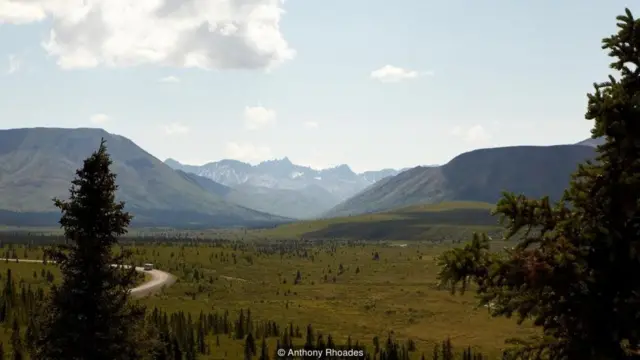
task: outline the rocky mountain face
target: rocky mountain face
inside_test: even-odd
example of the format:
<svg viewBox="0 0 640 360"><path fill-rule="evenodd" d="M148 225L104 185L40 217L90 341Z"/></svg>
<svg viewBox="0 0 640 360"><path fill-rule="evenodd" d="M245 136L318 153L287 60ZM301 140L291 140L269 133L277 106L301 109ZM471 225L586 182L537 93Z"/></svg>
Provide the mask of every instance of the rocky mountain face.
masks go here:
<svg viewBox="0 0 640 360"><path fill-rule="evenodd" d="M290 190L304 193L310 191L316 193L322 189L330 199L334 199L336 204L384 178L397 174L399 170L385 169L378 171L369 171L358 174L352 171L348 165L342 165L327 169L318 170L308 167L294 164L286 157L282 159L266 161L254 166L235 160L223 160L199 166L182 164L172 159L167 159L164 163L175 169L205 177L232 188L242 185L244 189L253 187L282 190Z"/></svg>
<svg viewBox="0 0 640 360"><path fill-rule="evenodd" d="M229 202L260 211L295 219L313 218L324 210L329 209L339 201L324 189L311 184L302 190L280 189L249 185L245 183L231 187L217 183L209 178L180 170L176 171L205 190Z"/></svg>

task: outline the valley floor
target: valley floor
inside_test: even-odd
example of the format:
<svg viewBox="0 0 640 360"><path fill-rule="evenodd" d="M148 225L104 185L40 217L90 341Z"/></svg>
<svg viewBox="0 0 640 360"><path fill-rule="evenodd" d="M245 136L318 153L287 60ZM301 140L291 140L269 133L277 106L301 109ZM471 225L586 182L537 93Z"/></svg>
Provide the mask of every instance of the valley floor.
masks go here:
<svg viewBox="0 0 640 360"><path fill-rule="evenodd" d="M307 325L324 334L331 334L337 342L346 342L348 336L372 349L373 337L378 336L383 343L390 332L398 341L414 340L417 346L416 359L423 352L429 355L434 345L447 338L460 347L469 345L496 357L504 347L504 339L534 334L529 326L518 326L511 320L490 318L485 308L477 308L471 291L463 296L452 296L448 291L437 289L435 257L447 246L424 243L410 243L405 247L386 244L328 244L308 245L292 243L282 244L213 243L204 241L197 244L176 245L164 244L149 245L137 244L134 249L136 263L151 262L158 268L176 275L178 282L159 293L140 300L150 308L155 307L172 312L183 311L197 318L200 313L229 312L229 318L236 320L241 309L250 311L256 321L274 321L286 327L290 323L302 330L303 336ZM0 273L4 274L8 268L12 268L15 277L34 286L49 286L43 270L50 271L55 281L59 281L59 273L54 265L0 262ZM209 336L211 353L201 359L242 359L244 342L223 336ZM20 257L39 258L41 248L19 249L15 252ZM0 339L7 343L9 332L0 332ZM270 352L275 350L275 339L269 339Z"/></svg>

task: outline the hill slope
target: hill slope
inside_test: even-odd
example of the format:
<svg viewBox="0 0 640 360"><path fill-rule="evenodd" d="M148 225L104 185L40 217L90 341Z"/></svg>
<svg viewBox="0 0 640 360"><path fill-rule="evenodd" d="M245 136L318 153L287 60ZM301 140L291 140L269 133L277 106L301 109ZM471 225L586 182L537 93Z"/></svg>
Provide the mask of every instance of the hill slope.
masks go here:
<svg viewBox="0 0 640 360"><path fill-rule="evenodd" d="M506 190L535 197L548 195L553 199L558 199L568 184L571 174L576 170L579 163L594 157L595 151L592 147L579 145L559 145L555 146L519 146L476 150L459 155L448 163L438 167L417 167L384 179L330 210L325 216L330 217L378 212L415 204L430 204L445 201L474 201L494 203L498 200L502 191Z"/></svg>
<svg viewBox="0 0 640 360"><path fill-rule="evenodd" d="M260 239L268 238L283 239L304 239L311 240L332 239L381 240L400 240L407 241L420 240L439 241L467 239L469 235L475 231L488 232L493 235L499 234L502 230L498 223L498 218L490 214L495 205L478 202L447 202L436 204L411 206L386 212L308 221L302 221L278 226L272 229L263 229L251 231L250 235Z"/></svg>
<svg viewBox="0 0 640 360"><path fill-rule="evenodd" d="M98 129L29 128L21 129L0 130L0 223L10 225L54 225L59 216L51 201L53 197L67 198L69 185L75 170L81 166L83 160L98 148L101 138L105 139L113 161L112 169L117 174L118 200L127 201L127 209L135 215L135 225L158 225L181 226L189 225L216 226L225 226L279 222L285 219L225 202L222 197L206 191L140 148L129 139Z"/></svg>
<svg viewBox="0 0 640 360"><path fill-rule="evenodd" d="M576 145L583 145L587 146L596 147L605 143L606 140L604 136L603 137L599 137L595 139L591 138L586 139L580 142L576 143Z"/></svg>

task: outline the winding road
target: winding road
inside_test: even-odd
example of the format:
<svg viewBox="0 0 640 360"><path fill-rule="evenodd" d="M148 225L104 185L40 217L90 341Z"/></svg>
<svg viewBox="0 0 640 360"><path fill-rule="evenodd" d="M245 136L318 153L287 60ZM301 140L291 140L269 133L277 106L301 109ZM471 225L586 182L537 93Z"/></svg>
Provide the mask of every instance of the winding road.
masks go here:
<svg viewBox="0 0 640 360"><path fill-rule="evenodd" d="M151 276L151 279L136 287L130 290L131 297L140 298L155 292L160 291L164 286L168 287L175 283L176 277L169 273L156 269L145 271L143 267L135 267L136 271L145 273ZM43 263L43 260L27 259L18 259L18 263ZM12 259L0 258L0 261L16 262L16 259ZM113 264L112 267L117 267L118 265ZM124 267L129 267L129 265L124 265Z"/></svg>

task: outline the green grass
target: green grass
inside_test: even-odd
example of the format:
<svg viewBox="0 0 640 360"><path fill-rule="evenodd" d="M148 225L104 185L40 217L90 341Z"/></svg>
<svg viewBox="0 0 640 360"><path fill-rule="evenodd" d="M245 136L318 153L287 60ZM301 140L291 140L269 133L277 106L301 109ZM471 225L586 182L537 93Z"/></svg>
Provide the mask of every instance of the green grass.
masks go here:
<svg viewBox="0 0 640 360"><path fill-rule="evenodd" d="M238 310L250 308L254 319L274 320L283 325L291 322L303 329L308 324L325 334L329 333L339 341L345 341L347 336L370 347L374 336L384 339L390 331L401 341L411 338L416 342L419 350L415 358L423 351L428 354L434 343L450 337L454 344L478 348L496 356L504 346L504 339L534 333L528 325L518 326L511 320L490 318L485 308L476 308L475 299L471 293L461 296L451 296L449 291L437 289L435 257L448 246L419 243L412 243L405 246L377 245L338 246L334 253L321 246L306 249L307 257L291 252L269 254L250 247L235 250L231 247L195 246L137 246L136 262L153 262L157 268L170 272L178 276L178 282L161 293L139 300L150 307L156 306L169 311L185 311L196 316L201 312L230 311L232 319L236 319ZM6 273L6 268L12 268L15 277L39 286L47 286L46 281L33 279L33 272L45 268L55 272L55 265L9 262L0 262L0 273ZM202 359L241 359L243 342L220 336L220 346L215 346L215 338L209 339L214 355ZM27 257L35 259L40 250L30 250ZM293 284L298 270L303 278L299 284ZM338 276L339 265L343 264L344 272ZM372 256L377 251L380 260L374 260ZM275 340L268 345L274 350ZM496 248L507 244L495 243ZM24 250L18 249L18 255L22 255ZM5 337L0 330L0 340ZM59 272L54 277L59 281Z"/></svg>
<svg viewBox="0 0 640 360"><path fill-rule="evenodd" d="M472 293L462 297L452 297L448 292L436 289L436 267L433 259L445 248L431 245L420 244L406 247L376 246L339 247L333 255L319 248L308 251L315 257L313 261L296 256L265 255L259 252L203 247L163 248L150 258L162 268L167 268L180 277L180 281L162 295L143 300L150 306L158 306L167 310L185 310L195 314L213 309L228 310L233 313L250 307L255 318L275 320L281 323L291 322L302 327L308 324L343 341L350 335L355 340L369 344L374 335L383 337L392 330L399 339L411 338L417 341L419 348L426 351L437 341L450 336L455 343L475 346L492 353L500 352L506 338L515 335L532 333L529 328L515 326L512 321L490 318L485 309L476 309ZM235 253L238 262L216 259L222 252L230 257ZM190 269L198 269L205 278L195 282ZM302 282L294 286L293 281L297 270L302 273ZM241 351L241 345L232 341L228 349ZM341 263L346 271L340 275L336 274ZM193 299L191 294L200 286L204 286ZM371 259L374 252L379 252L380 260Z"/></svg>
<svg viewBox="0 0 640 360"><path fill-rule="evenodd" d="M14 260L6 261L4 260L0 262L0 274L2 277L2 281L6 280L7 269L11 269L13 278L16 279L16 283L24 282L33 286L47 288L51 283L47 281L46 276L42 276L42 271L49 271L54 277L52 282L57 283L61 280L61 274L59 268L51 263L46 265L37 263L17 262Z"/></svg>
<svg viewBox="0 0 640 360"><path fill-rule="evenodd" d="M252 231L249 235L257 238L278 239L329 239L336 238L366 240L386 240L393 239L409 241L463 236L474 231L490 231L496 229L498 220L489 214L495 205L479 202L449 202L445 203L411 206L386 212L308 221L303 221L282 225L272 229L258 230Z"/></svg>
<svg viewBox="0 0 640 360"><path fill-rule="evenodd" d="M494 208L493 204L478 202L446 202L437 204L416 205L385 212L335 218L294 222L267 229L241 230L228 229L188 230L176 230L169 228L131 228L129 234L133 237L159 235L170 237L197 237L220 238L239 240L261 240L322 239L387 240L413 241L429 239L437 241L467 238L472 233L478 231L492 232L500 230L497 218L490 215L490 211ZM0 232L13 232L54 235L62 235L60 228L16 227L0 227Z"/></svg>

